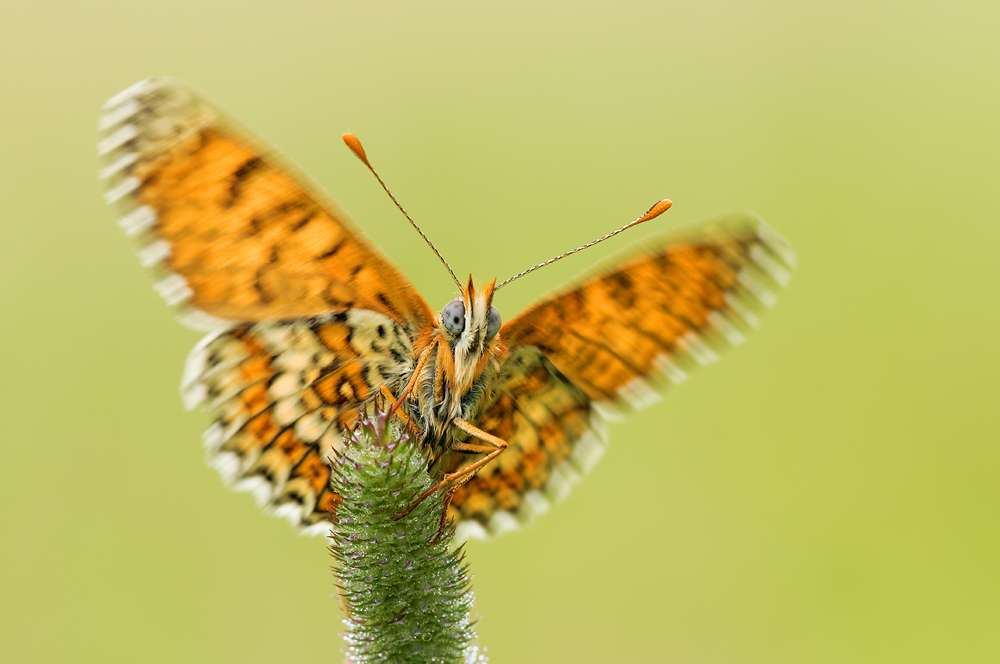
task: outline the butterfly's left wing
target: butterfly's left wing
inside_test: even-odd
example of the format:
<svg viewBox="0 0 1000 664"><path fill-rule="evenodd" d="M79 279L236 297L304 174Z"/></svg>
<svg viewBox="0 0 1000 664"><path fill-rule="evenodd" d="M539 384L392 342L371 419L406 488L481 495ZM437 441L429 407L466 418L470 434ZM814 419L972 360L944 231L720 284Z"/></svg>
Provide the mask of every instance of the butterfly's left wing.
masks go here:
<svg viewBox="0 0 1000 664"><path fill-rule="evenodd" d="M742 342L744 331L757 326L759 310L773 306L777 291L788 283L795 260L794 252L776 232L753 214L737 213L715 218L701 224L651 238L593 276L537 302L502 327L501 334L510 348L524 345L539 349L568 379L596 403L609 407L627 404L641 407L656 398L656 389L666 382L682 383L689 367L715 362L718 348Z"/></svg>
<svg viewBox="0 0 1000 664"><path fill-rule="evenodd" d="M604 449L604 427L588 396L568 379L536 348L522 346L512 350L503 363L493 389L474 425L508 442L508 448L491 463L482 468L472 480L457 489L453 499L451 517L458 519L458 537L480 539L514 529L548 509L549 501L563 498L572 484L597 461ZM450 461L451 472L469 463L469 457L457 453Z"/></svg>
<svg viewBox="0 0 1000 664"><path fill-rule="evenodd" d="M600 414L617 412L622 406L640 407L652 402L666 382L683 383L691 366L713 362L722 346L742 342L744 331L757 326L757 312L774 304L777 289L787 284L796 257L787 244L758 218L747 214L731 214L685 230L653 237L587 278L535 303L502 327L501 334L511 351L500 372L495 394L476 423L480 428L507 441L509 448L456 493L453 504L461 535L479 538L515 527L546 508L545 496L560 497L581 473L587 471L603 449Z"/></svg>

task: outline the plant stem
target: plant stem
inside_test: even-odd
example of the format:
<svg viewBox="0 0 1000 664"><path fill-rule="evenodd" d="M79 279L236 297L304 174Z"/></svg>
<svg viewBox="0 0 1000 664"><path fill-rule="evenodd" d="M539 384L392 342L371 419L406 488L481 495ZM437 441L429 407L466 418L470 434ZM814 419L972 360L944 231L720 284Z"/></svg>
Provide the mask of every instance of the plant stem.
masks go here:
<svg viewBox="0 0 1000 664"><path fill-rule="evenodd" d="M335 571L347 617L347 662L365 663L486 662L486 658L473 643L476 636L470 616L473 596L462 549L452 549L453 528L449 523L439 541L429 544L438 532L443 507L441 494L431 496L399 521L393 519L433 484L422 449L410 438L397 420L388 422L385 413L378 413L372 418L362 418L335 464L333 487L344 500L337 508L338 522L330 549L337 562Z"/></svg>

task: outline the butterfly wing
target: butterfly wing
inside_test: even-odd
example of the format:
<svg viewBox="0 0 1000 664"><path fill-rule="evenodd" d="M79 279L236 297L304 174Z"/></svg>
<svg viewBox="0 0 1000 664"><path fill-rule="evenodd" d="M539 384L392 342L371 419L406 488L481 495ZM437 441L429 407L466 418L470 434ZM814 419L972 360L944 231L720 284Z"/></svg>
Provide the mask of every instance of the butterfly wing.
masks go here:
<svg viewBox="0 0 1000 664"><path fill-rule="evenodd" d="M502 327L501 334L512 351L502 366L494 397L475 424L508 442L509 448L455 494L454 505L461 536L482 537L516 527L546 509L547 499L563 497L571 484L594 464L603 448L601 415L614 413L622 406L641 407L655 400L666 382L681 383L692 366L713 362L722 346L741 343L745 331L757 326L757 312L774 304L776 290L787 283L796 258L786 242L760 220L749 214L730 214L686 230L655 236L578 282L536 302Z"/></svg>
<svg viewBox="0 0 1000 664"><path fill-rule="evenodd" d="M352 429L360 407L371 399L383 383L396 392L415 365L411 341L402 326L379 313L355 309L292 321L246 324L207 336L191 353L181 390L188 407L205 405L219 415L204 437L210 463L237 489L252 491L261 504L309 530L325 534L331 511L340 498L329 490L330 468L326 460L342 447L341 432Z"/></svg>
<svg viewBox="0 0 1000 664"><path fill-rule="evenodd" d="M433 313L403 274L363 237L345 213L272 150L250 136L182 82L167 77L142 81L109 100L99 124L100 176L110 184L105 197L122 212L121 227L141 243L140 260L161 274L156 289L172 304L181 306L185 322L214 330L192 352L185 371L183 393L188 406L204 404L218 416L205 438L210 460L237 488L252 489L262 503L308 528L324 531L337 497L329 491L327 457L341 445L341 432L352 425L358 411L384 384L397 391L400 377L414 370L412 340L433 324Z"/></svg>
<svg viewBox="0 0 1000 664"><path fill-rule="evenodd" d="M404 325L412 335L434 321L432 312L404 275L363 237L343 211L273 150L250 136L181 81L164 77L144 80L109 100L99 124L98 152L102 161L101 177L108 182L107 200L122 212L121 227L141 243L140 259L162 275L155 288L172 304L186 306L185 321L199 327L216 327L222 321L281 320L355 308L379 312Z"/></svg>
<svg viewBox="0 0 1000 664"><path fill-rule="evenodd" d="M503 326L501 333L509 347L525 345L537 348L574 384L580 387L592 400L606 406L628 404L641 407L656 394L649 386L660 387L665 380L676 383L684 381L687 367L714 362L719 347L741 343L746 329L757 327L757 311L774 305L777 290L787 284L796 259L788 244L760 219L744 212L715 218L692 228L656 236L644 242L642 246L582 282L540 300Z"/></svg>
<svg viewBox="0 0 1000 664"><path fill-rule="evenodd" d="M559 372L539 349L521 345L512 350L501 366L494 389L475 425L505 440L509 447L491 463L482 468L475 477L456 491L452 504L452 516L459 520L458 537L481 539L513 529L547 510L550 501L562 499L573 483L596 462L604 449L604 427L588 396ZM454 455L450 461L452 470L469 463L469 457Z"/></svg>

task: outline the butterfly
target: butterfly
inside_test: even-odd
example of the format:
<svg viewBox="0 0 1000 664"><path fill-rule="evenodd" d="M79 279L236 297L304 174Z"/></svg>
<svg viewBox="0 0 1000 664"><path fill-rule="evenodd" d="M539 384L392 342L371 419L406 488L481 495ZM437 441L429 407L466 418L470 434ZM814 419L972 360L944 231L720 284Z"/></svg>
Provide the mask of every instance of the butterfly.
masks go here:
<svg viewBox="0 0 1000 664"><path fill-rule="evenodd" d="M660 388L685 381L690 368L714 362L721 347L740 343L789 279L796 255L779 235L753 214L727 214L686 229L651 236L638 247L534 303L505 323L492 301L502 284L455 280L459 294L435 313L402 272L357 229L346 213L274 150L249 134L182 81L160 76L142 81L109 99L99 122L98 150L107 201L119 211L121 228L139 243L139 261L157 275L155 288L188 325L209 332L190 353L181 383L186 406L204 406L216 416L204 437L210 461L235 488L252 491L263 505L310 532L329 533L339 498L330 488L330 461L364 409L384 395L417 430L438 487L448 489L448 515L458 522L458 538L481 538L519 527L544 511L591 467L605 448L604 420L656 400ZM660 214L671 204L663 200L642 217L606 237ZM354 152L371 168L359 143L344 135Z"/></svg>

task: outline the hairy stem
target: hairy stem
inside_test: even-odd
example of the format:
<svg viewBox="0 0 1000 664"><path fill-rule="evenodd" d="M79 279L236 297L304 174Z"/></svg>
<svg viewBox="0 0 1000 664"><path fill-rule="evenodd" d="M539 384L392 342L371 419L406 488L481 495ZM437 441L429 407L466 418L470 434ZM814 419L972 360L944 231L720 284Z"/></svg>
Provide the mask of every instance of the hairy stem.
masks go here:
<svg viewBox="0 0 1000 664"><path fill-rule="evenodd" d="M337 562L335 570L346 614L347 662L390 662L402 664L432 662L486 662L486 658L473 643L476 636L470 616L473 596L462 549L452 549L453 527L449 525L438 542L428 544L438 532L443 507L441 494L428 498L403 519L393 520L433 483L423 453L394 418L391 422L383 412L361 420L335 464L333 487L344 499L337 509L338 523L330 549Z"/></svg>

